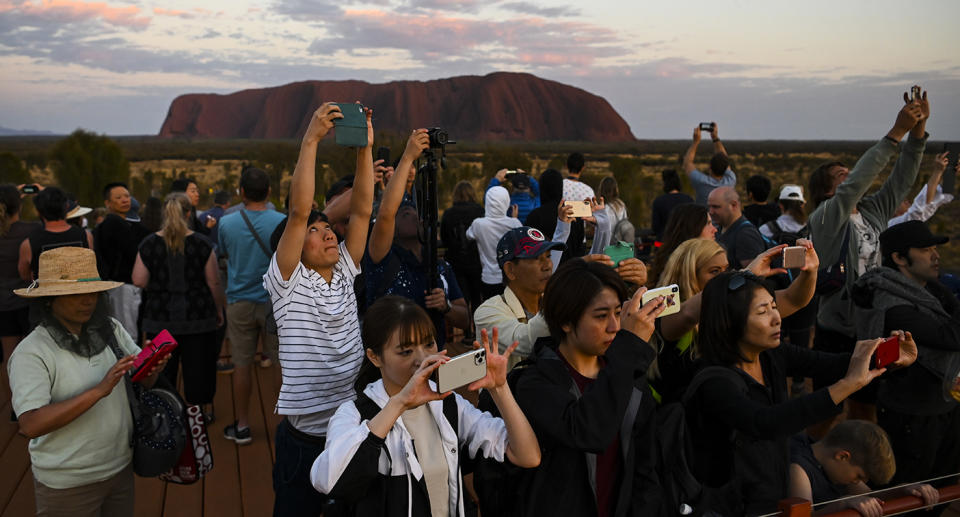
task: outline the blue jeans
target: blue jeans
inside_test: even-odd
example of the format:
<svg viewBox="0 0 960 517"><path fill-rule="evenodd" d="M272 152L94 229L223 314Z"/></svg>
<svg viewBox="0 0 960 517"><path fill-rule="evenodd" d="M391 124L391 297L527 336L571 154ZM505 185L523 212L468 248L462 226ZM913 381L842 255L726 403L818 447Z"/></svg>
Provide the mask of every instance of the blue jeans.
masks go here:
<svg viewBox="0 0 960 517"><path fill-rule="evenodd" d="M310 482L310 471L315 460L324 449L325 442L324 438L306 436L294 429L285 418L277 427L275 441L276 462L273 468L273 485L275 494L274 517L309 516L319 516L328 496L317 491Z"/></svg>

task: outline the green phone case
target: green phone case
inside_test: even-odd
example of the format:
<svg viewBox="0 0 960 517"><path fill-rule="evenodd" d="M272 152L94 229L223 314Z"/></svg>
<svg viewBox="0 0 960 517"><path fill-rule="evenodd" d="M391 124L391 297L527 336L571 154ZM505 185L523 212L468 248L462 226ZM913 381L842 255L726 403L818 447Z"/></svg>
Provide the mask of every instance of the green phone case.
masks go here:
<svg viewBox="0 0 960 517"><path fill-rule="evenodd" d="M604 254L610 257L614 263L614 267L617 267L621 261L635 257L634 245L623 241L619 241L604 248Z"/></svg>
<svg viewBox="0 0 960 517"><path fill-rule="evenodd" d="M365 147L368 145L367 140L367 131L366 118L363 111L363 106L355 103L351 104L343 103L338 103L344 118L334 119L335 135L335 141L337 145L352 147Z"/></svg>

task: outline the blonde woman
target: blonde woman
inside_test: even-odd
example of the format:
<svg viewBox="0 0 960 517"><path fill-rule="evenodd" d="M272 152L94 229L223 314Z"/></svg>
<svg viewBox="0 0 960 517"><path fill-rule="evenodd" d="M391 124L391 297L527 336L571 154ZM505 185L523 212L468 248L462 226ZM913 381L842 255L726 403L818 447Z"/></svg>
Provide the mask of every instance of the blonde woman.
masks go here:
<svg viewBox="0 0 960 517"><path fill-rule="evenodd" d="M657 282L658 287L675 284L679 287L681 306L680 312L659 319L657 336L662 341L657 361L658 378L652 383L664 402L679 400L696 370L695 360L698 355L695 349L696 333L701 311L700 294L711 279L728 270L729 266L725 249L714 240L704 239L690 239L680 244L669 257ZM797 311L809 303L814 293L818 260L810 242L802 239L796 243L807 248L806 263L793 283L787 288L776 292L776 300L781 313L784 317ZM764 277L783 272L785 270L771 268L770 263L786 245L782 245L770 249L758 256L747 268L756 275Z"/></svg>
<svg viewBox="0 0 960 517"><path fill-rule="evenodd" d="M172 383L176 381L179 365L183 365L184 397L189 404L202 405L209 424L213 419L212 403L216 387L216 362L219 352L219 345L215 338L215 329L223 323L225 299L219 278L216 256L211 243L206 238L189 230L187 218L193 205L184 193L171 193L165 199L163 205L163 222L160 230L141 241L132 276L134 284L144 289L143 296L141 330L149 339L166 328L179 343L163 375Z"/></svg>

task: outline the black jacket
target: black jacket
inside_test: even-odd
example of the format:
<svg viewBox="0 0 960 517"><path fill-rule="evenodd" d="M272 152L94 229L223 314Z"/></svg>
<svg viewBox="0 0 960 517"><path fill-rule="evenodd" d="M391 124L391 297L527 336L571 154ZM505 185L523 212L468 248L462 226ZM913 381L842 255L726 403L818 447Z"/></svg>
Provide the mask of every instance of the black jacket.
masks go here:
<svg viewBox="0 0 960 517"><path fill-rule="evenodd" d="M472 222L476 219L484 216L484 210L481 205L471 202L457 202L444 211L440 224L440 235L443 245L446 249L445 258L458 274L465 275L480 274L482 268L476 241L467 239L465 235Z"/></svg>
<svg viewBox="0 0 960 517"><path fill-rule="evenodd" d="M612 510L614 516L659 515L661 506L660 488L655 469L655 403L646 381L646 372L656 355L651 346L630 332L620 331L605 354L606 364L596 379L581 395L549 337L537 342L535 363L517 381L517 400L537 435L542 451L541 466L528 474L525 484L525 515L534 516L574 515L587 517L597 514L596 498L591 483L596 454L604 451L619 433L621 441L622 465L619 489Z"/></svg>
<svg viewBox="0 0 960 517"><path fill-rule="evenodd" d="M851 357L846 354L831 354L794 346L781 346L759 354L766 385L761 385L741 369L730 367L743 379L741 384L719 376L703 381L695 391L685 396L685 408L693 449L693 472L701 482L712 487L722 487L731 482L738 483L743 508L715 508L722 515L759 515L776 511L778 501L787 496L790 436L810 425L831 417L840 412L842 406L834 404L826 387L803 397L790 399L787 389L787 378L799 375L809 377L815 372L837 380L845 374Z"/></svg>

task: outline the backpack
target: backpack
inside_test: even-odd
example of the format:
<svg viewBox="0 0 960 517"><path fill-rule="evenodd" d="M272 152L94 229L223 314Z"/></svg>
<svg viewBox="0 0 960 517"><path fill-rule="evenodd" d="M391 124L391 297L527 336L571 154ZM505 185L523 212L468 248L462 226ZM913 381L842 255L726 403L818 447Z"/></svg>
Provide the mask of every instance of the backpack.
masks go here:
<svg viewBox="0 0 960 517"><path fill-rule="evenodd" d="M621 242L620 241L634 244L636 231L634 226L629 219L625 217L617 221L613 227L611 241L611 243Z"/></svg>
<svg viewBox="0 0 960 517"><path fill-rule="evenodd" d="M656 416L658 428L656 446L656 463L661 485L665 516L686 515L700 516L715 509L717 501L728 500L736 504L734 497L740 498L734 484L729 484L722 487L709 487L700 482L693 473L691 458L693 451L693 445L689 434L684 405L696 392L703 383L709 379L722 377L732 380L746 389L746 385L738 374L729 368L717 366L702 368L694 377L687 389L682 402L672 402L658 408Z"/></svg>
<svg viewBox="0 0 960 517"><path fill-rule="evenodd" d="M847 273L847 267L846 262L849 249L849 237L851 231L848 224L848 228L842 240L838 260L834 263L819 269L816 284L815 293L820 296L830 296L840 291L846 285Z"/></svg>
<svg viewBox="0 0 960 517"><path fill-rule="evenodd" d="M772 240L778 244L786 244L789 246L795 246L797 240L801 238L805 239L809 238L810 232L809 228L806 224L798 232L789 232L782 229L775 219L765 224L773 235Z"/></svg>
<svg viewBox="0 0 960 517"><path fill-rule="evenodd" d="M515 466L506 461L502 462L487 458L477 457L474 466L474 487L478 497L481 515L490 515L506 517L522 515L524 498L522 486L528 469ZM516 394L517 383L526 370L534 364L533 357L521 360L507 375L507 383L512 393ZM479 395L478 409L485 411L496 417L502 417L489 393L485 390Z"/></svg>

